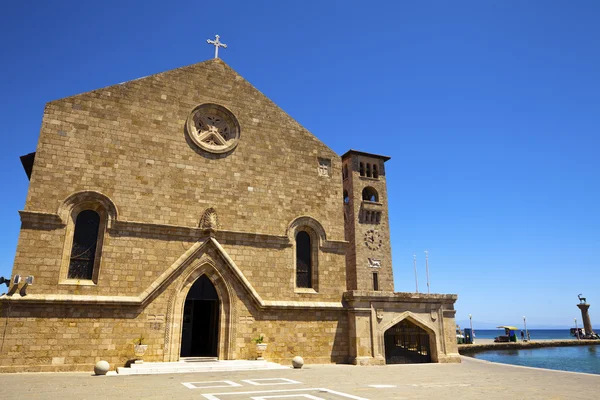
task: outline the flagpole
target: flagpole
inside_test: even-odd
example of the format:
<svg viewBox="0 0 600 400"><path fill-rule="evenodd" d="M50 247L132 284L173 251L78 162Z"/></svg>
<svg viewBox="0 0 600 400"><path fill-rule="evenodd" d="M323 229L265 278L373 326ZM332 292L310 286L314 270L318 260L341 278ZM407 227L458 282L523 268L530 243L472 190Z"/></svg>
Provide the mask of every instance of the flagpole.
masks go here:
<svg viewBox="0 0 600 400"><path fill-rule="evenodd" d="M415 274L416 292L417 293L419 293L418 284L418 279L416 263L416 254L413 254L414 273Z"/></svg>
<svg viewBox="0 0 600 400"><path fill-rule="evenodd" d="M428 261L428 252L427 250L423 251L425 252L426 270L427 280L427 289L429 295L430 293L430 282L429 278Z"/></svg>

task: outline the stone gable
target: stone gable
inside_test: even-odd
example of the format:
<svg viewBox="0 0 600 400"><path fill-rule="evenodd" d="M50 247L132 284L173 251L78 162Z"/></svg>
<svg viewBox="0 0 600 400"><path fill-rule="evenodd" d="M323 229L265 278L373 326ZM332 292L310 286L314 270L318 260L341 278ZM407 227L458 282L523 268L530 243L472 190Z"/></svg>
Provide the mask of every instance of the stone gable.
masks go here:
<svg viewBox="0 0 600 400"><path fill-rule="evenodd" d="M47 103L25 210L53 213L69 194L83 190L98 190L114 200L123 220L195 227L204 209L214 207L218 209L222 226L237 231L282 234L291 220L300 215L310 215L319 220L332 238L343 239L341 206L339 200L342 194L339 157L326 146L220 60L216 59ZM238 119L241 129L239 145L227 155L208 154L193 144L185 131L185 121L196 105L214 103L229 109ZM323 177L318 174L319 158L331 160L331 176Z"/></svg>

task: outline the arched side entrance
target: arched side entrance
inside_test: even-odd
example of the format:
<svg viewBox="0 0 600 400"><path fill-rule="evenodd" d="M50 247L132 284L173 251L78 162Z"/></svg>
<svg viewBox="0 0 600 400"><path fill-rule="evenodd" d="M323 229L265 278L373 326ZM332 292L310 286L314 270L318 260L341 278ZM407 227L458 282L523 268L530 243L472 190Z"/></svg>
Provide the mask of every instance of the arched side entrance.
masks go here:
<svg viewBox="0 0 600 400"><path fill-rule="evenodd" d="M206 275L203 275L194 282L187 295L184 305L182 325L181 351L180 357L218 357L219 328L219 314L220 304L218 295L214 286L210 280Z"/></svg>
<svg viewBox="0 0 600 400"><path fill-rule="evenodd" d="M404 319L388 329L384 334L385 358L387 364L424 363L432 362L432 349L431 343L432 341L428 332L408 319Z"/></svg>

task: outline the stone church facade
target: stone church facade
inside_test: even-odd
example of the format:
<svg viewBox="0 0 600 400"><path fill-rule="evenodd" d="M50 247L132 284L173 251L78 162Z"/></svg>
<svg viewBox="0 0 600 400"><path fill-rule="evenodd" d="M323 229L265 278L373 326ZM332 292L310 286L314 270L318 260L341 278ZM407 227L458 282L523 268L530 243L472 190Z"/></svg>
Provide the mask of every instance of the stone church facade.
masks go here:
<svg viewBox="0 0 600 400"><path fill-rule="evenodd" d="M132 342L141 335L148 346L144 361L176 361L185 356L204 356L222 359L255 359L254 339L262 335L268 345L264 358L287 364L294 355L302 355L307 363L351 363L363 365L402 362L459 362L455 337L454 306L457 295L394 293L393 283L385 167L386 157L352 150L340 157L219 59L212 60L47 103L36 153L21 157L30 181L10 286L0 302L0 372L88 370L99 360L107 360L115 368L133 358Z"/></svg>

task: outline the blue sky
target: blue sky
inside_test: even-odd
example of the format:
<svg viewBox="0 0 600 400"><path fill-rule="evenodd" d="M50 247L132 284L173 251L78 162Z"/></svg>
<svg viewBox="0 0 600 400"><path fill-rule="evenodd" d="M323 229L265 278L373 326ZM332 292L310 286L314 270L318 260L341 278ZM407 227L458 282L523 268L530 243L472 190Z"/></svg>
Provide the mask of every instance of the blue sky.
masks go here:
<svg viewBox="0 0 600 400"><path fill-rule="evenodd" d="M414 2L304 1L300 2L230 1L58 2L4 1L0 18L0 101L4 142L0 147L4 192L1 198L0 275L10 275L20 227L18 210L23 209L28 183L18 157L35 150L45 102L209 59L214 51L205 41L218 33L229 47L219 53L227 63L340 155L350 148L392 156L386 166L396 291L414 291L412 255L417 254L420 289L425 292L424 249L429 249L431 292L459 293L457 320L465 321L471 312L475 326L485 323L520 324L526 314L529 326L568 325L581 315L575 306L578 292L588 296L592 321L600 324L599 262L600 236L600 134L600 51L600 2L582 1L434 1Z"/></svg>

